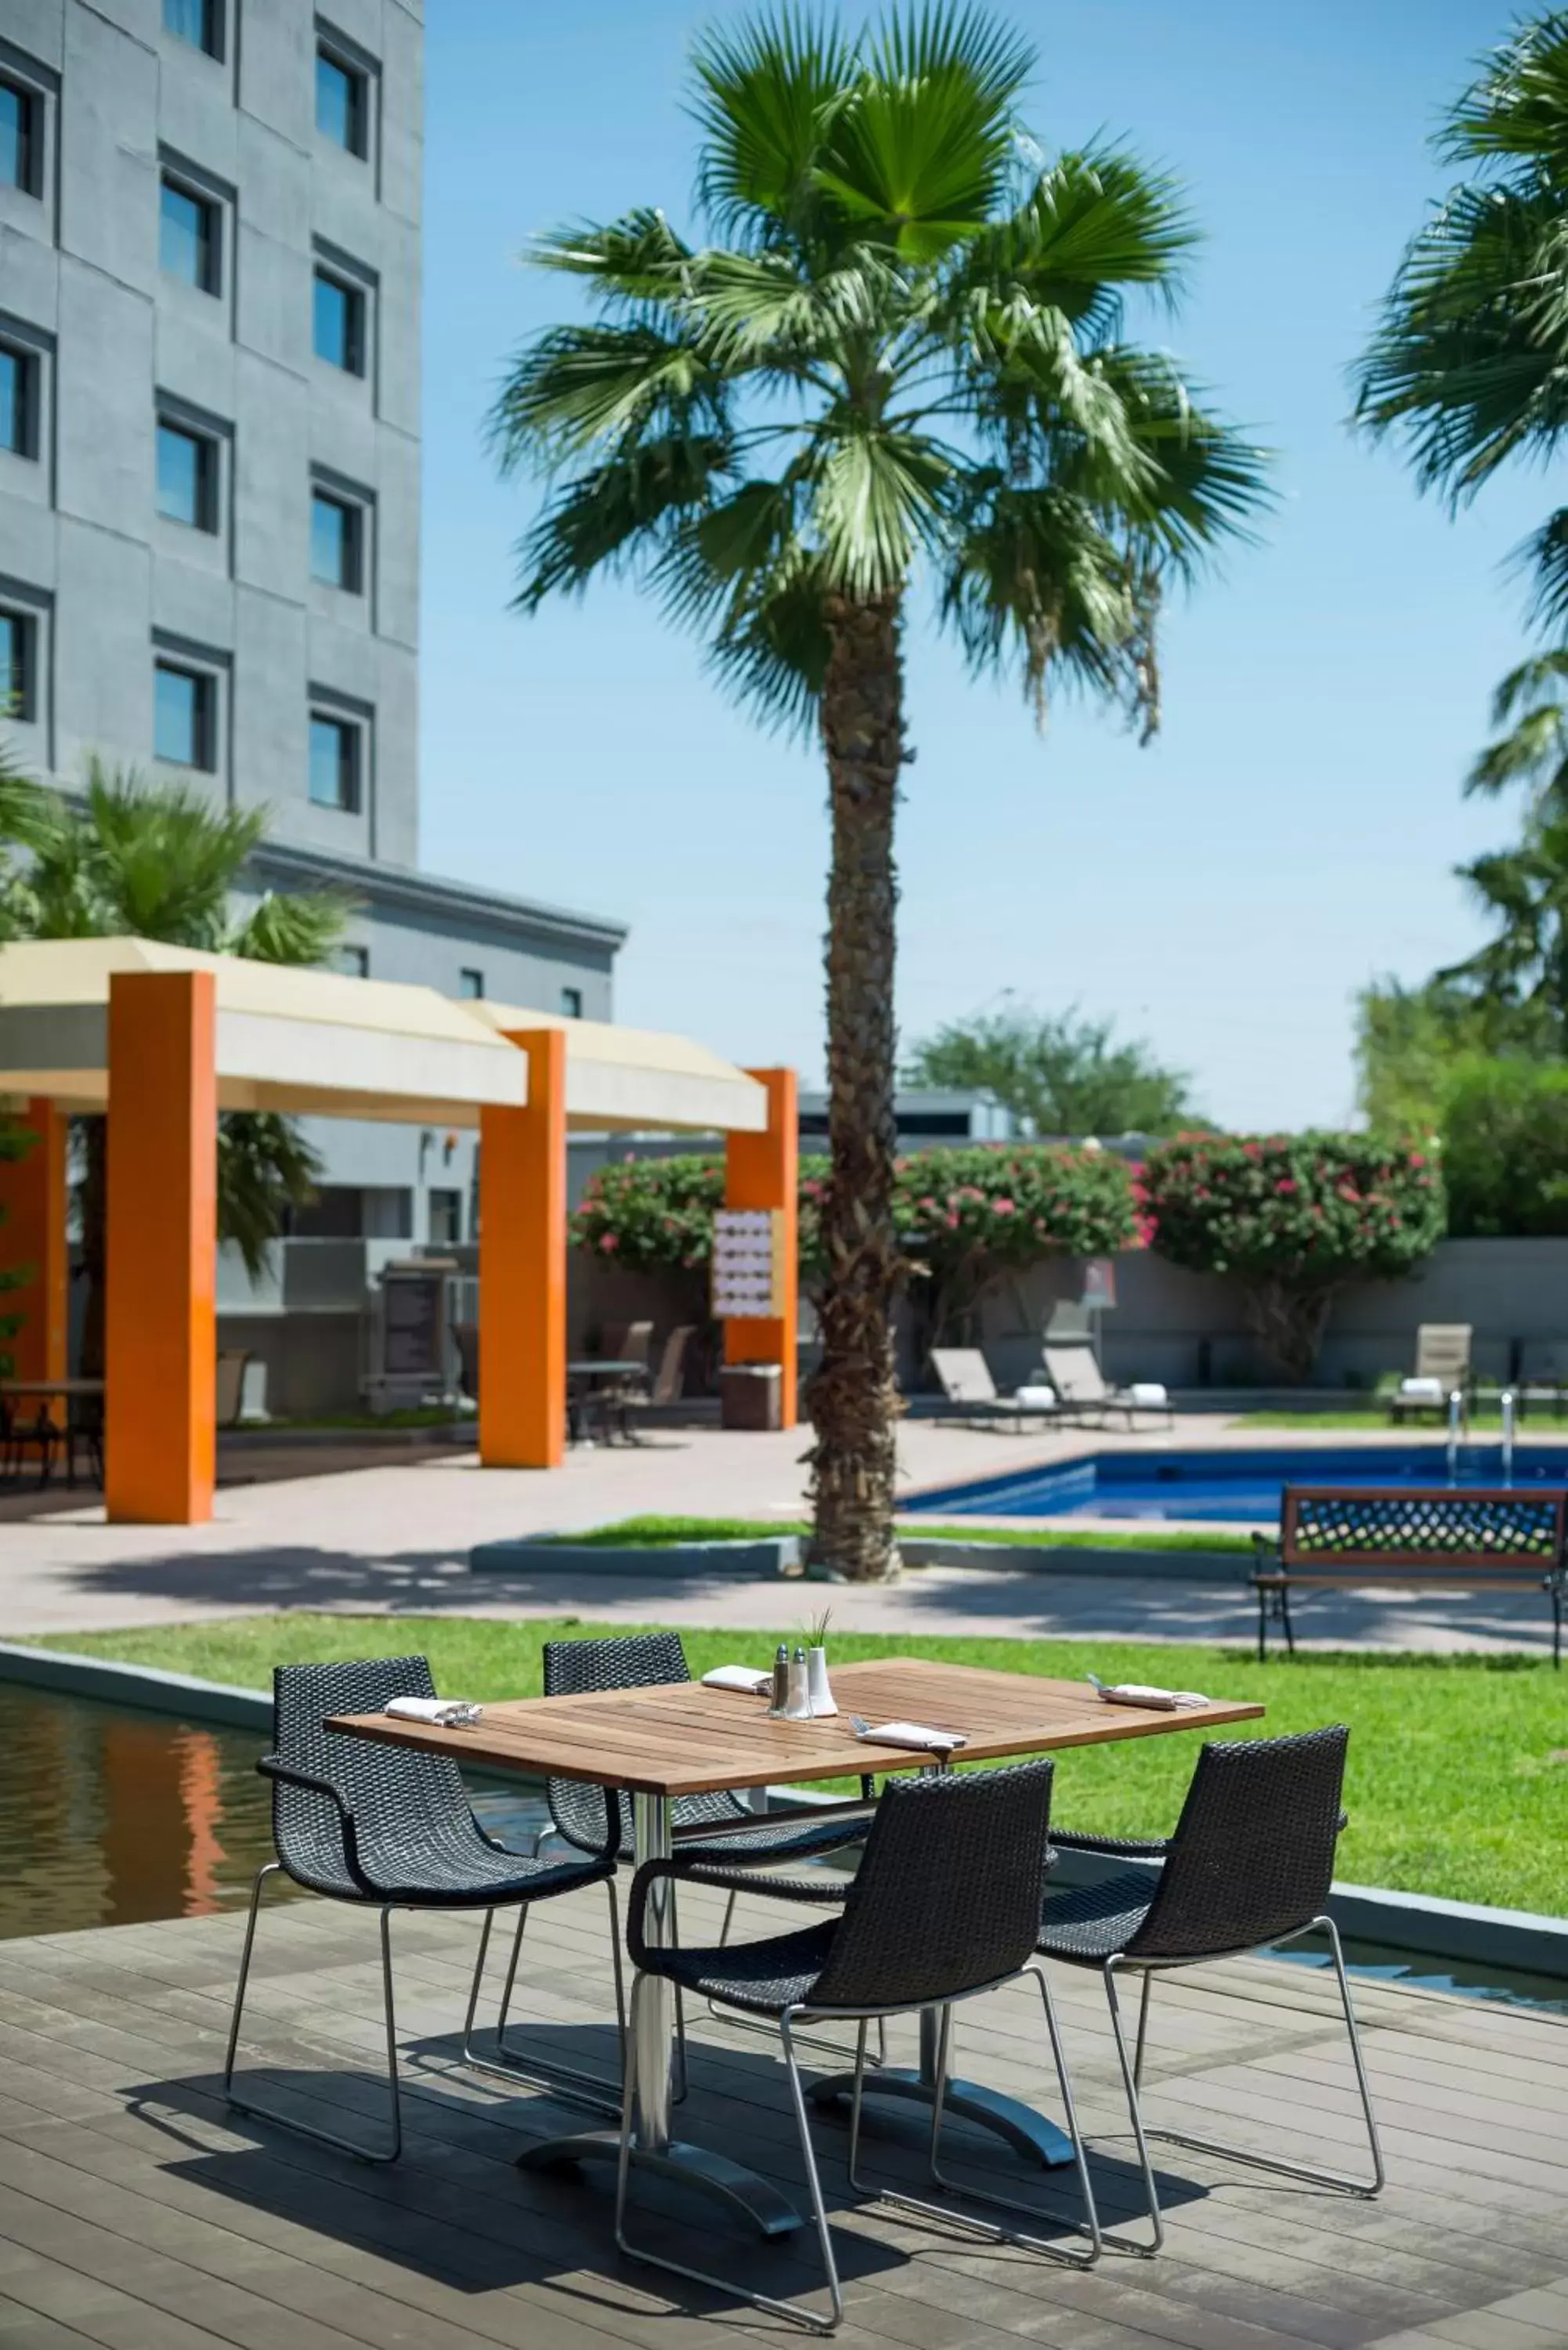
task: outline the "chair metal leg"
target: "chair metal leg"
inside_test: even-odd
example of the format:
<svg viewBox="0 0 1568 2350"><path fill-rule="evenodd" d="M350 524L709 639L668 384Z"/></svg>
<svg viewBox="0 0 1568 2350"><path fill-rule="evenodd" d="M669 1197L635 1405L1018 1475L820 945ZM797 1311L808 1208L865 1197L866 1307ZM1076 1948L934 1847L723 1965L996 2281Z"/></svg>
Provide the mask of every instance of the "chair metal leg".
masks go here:
<svg viewBox="0 0 1568 2350"><path fill-rule="evenodd" d="M400 2158L402 2136L389 1930L390 1905L380 1909L380 1939L391 2128L391 2146L384 2151L303 2121L234 2091L234 2079L240 2029L255 1933L260 1899L265 1879L279 1870L280 1863L266 1863L257 1871L253 1888L224 2064L223 2090L230 2108L247 2116L264 2120L307 2139L370 2164L389 2164Z"/></svg>
<svg viewBox="0 0 1568 2350"><path fill-rule="evenodd" d="M1281 1938L1282 1944L1320 1929L1328 1938L1372 2159L1372 2175L1366 2178L1265 2155L1242 2145L1162 2128L1151 2129L1147 2135L1162 2142L1219 2156L1272 2173L1369 2199L1377 2196L1386 2182L1386 2172L1374 2106L1338 1932L1331 1917L1320 1916L1294 1935ZM1148 2001L1147 1979L1146 1975L1138 2038L1138 2065L1135 2068L1131 2095L1137 2096Z"/></svg>
<svg viewBox="0 0 1568 2350"><path fill-rule="evenodd" d="M521 1904L499 2009L493 2056L482 2055L473 2045L473 2026L495 1911L486 1909L464 2022L462 2058L467 2066L490 2075L534 2086L613 2118L620 2117L615 2080L573 2067L523 2056L507 2048L505 2029L530 1905ZM610 1913L610 1936L614 1970L618 2040L624 2053L627 2036L618 1898L613 1877L605 1880Z"/></svg>
<svg viewBox="0 0 1568 2350"><path fill-rule="evenodd" d="M1148 2256L1158 2253L1164 2242L1164 2222L1138 2096L1137 2074L1128 2059L1115 1979L1116 1957L1106 1960L1103 1971L1113 2033L1128 2105L1128 2109L1147 2198L1152 2235L1147 2245L1140 2245L1118 2231L1106 2239L1119 2249L1139 2252Z"/></svg>
<svg viewBox="0 0 1568 2350"><path fill-rule="evenodd" d="M1099 2259L1105 2243L1087 2167L1086 2151L1079 2127L1055 2010L1043 1966L1035 1969L1085 2217L1082 2222L1063 2222L1071 2232L1086 2237L1088 2249L1079 2253L1036 2234L981 2220L967 2211L897 2190L869 2187L857 2173L867 2026L859 2026L854 2100L852 2105L848 2174L852 2188L894 2208L959 2226L986 2241L1033 2251L1075 2268L1091 2268ZM1024 2200L961 2184L942 2173L940 2158L947 2083L950 2076L953 2010L941 2010L928 2164L933 2182L949 2194L982 2207L1018 2212L1038 2224L1053 2216Z"/></svg>
<svg viewBox="0 0 1568 2350"><path fill-rule="evenodd" d="M630 2260L658 2268L746 2302L752 2307L790 2320L818 2334L831 2334L843 2320L844 2303L823 2194L809 2129L808 2116L791 2029L792 2010L779 2018L779 2028L813 2213L826 2278L829 2305L826 2314L801 2303L757 2293L742 2285L629 2241L626 2223L630 2166L633 2105L631 2065L628 2053L624 2108L618 2159L615 2228L617 2245ZM635 2042L638 2002L649 1977L639 1975L632 1992L632 2037Z"/></svg>

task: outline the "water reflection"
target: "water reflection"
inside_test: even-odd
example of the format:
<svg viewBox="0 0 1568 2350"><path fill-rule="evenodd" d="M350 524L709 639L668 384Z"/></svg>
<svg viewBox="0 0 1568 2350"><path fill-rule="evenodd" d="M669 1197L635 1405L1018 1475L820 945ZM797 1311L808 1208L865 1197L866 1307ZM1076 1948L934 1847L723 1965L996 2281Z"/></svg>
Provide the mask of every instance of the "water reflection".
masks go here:
<svg viewBox="0 0 1568 2350"><path fill-rule="evenodd" d="M206 1914L244 1905L256 1867L273 1856L269 1790L254 1767L267 1742L264 1735L196 1724L0 1683L0 1939ZM473 1802L491 1834L526 1851L544 1808L527 1794L480 1790ZM292 1889L280 1879L275 1898Z"/></svg>

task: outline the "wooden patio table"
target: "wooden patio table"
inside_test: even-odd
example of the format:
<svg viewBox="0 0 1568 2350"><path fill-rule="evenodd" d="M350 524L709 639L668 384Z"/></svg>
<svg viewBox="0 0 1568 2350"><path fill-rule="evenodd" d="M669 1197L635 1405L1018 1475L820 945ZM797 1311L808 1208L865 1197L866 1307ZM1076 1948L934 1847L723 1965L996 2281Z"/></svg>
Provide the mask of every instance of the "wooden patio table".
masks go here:
<svg viewBox="0 0 1568 2350"><path fill-rule="evenodd" d="M851 1712L875 1724L903 1721L963 1734L963 1761L991 1761L1153 1735L1223 1728L1262 1716L1261 1704L1217 1702L1172 1711L1105 1704L1087 1684L903 1658L840 1666L831 1676L838 1716L799 1722L770 1718L762 1700L695 1683L488 1704L475 1727L451 1731L374 1715L334 1717L327 1727L488 1766L609 1786L631 1794L636 1863L668 1856L675 1847L670 1805L684 1795L867 1773L946 1767L927 1753L857 1740L848 1724ZM644 1987L631 2059L632 2160L723 2197L747 2211L765 2236L779 2235L800 2224L800 2215L769 2180L722 2156L675 2139L670 2132L674 2006L670 1983L656 1978ZM1069 2140L1033 2108L975 2084L950 2082L944 2103L1048 2164L1072 2159ZM920 2016L920 2065L908 2071L882 2068L867 2078L867 2094L931 2101L937 2076L940 2017ZM519 2158L533 2169L618 2158L618 2133L606 2129L548 2139ZM672 1939L671 1883L662 1879L649 1902L644 1931L654 1947ZM852 2076L839 2074L813 2085L818 2102L847 2095Z"/></svg>

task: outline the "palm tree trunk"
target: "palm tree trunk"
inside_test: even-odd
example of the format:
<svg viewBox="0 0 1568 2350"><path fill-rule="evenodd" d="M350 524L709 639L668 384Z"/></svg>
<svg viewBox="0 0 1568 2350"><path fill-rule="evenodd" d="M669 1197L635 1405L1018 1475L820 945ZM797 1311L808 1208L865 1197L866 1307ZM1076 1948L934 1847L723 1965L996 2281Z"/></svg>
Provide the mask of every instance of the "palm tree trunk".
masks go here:
<svg viewBox="0 0 1568 2350"><path fill-rule="evenodd" d="M903 751L899 598L892 594L867 601L835 598L828 612L833 642L820 715L830 780L832 833L826 952L830 1178L821 1223L826 1271L818 1310L824 1351L805 1399L816 1438L810 1458L815 1520L809 1558L854 1580L877 1580L894 1573L895 1424L901 1408L895 1378L891 1315L901 1267L892 1205L896 1151L894 983L897 889L893 842L898 783Z"/></svg>

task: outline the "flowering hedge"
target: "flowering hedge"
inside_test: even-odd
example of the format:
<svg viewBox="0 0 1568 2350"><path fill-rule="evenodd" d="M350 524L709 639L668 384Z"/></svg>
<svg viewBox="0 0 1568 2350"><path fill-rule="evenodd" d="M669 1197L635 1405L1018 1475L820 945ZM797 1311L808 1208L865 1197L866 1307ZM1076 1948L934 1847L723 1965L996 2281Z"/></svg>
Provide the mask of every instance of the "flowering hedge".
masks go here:
<svg viewBox="0 0 1568 2350"><path fill-rule="evenodd" d="M1444 1233L1445 1202L1439 1170L1428 1152L1361 1135L1312 1132L1270 1137L1184 1136L1151 1150L1140 1172L1140 1201L1149 1243L1161 1256L1189 1270L1233 1274L1246 1286L1252 1324L1277 1366L1293 1378L1305 1378L1314 1366L1334 1289L1353 1279L1398 1279L1411 1273Z"/></svg>
<svg viewBox="0 0 1568 2350"><path fill-rule="evenodd" d="M1137 1238L1137 1205L1128 1168L1115 1154L1029 1146L1007 1150L937 1147L898 1160L894 1209L900 1233L927 1282L926 1299L936 1328L971 1304L990 1281L1052 1254L1081 1256L1115 1253ZM574 1240L634 1270L705 1269L711 1254L712 1215L724 1195L722 1162L696 1155L659 1159L630 1159L610 1164L591 1179L574 1220ZM822 1272L818 1222L829 1169L826 1157L808 1157L800 1163L800 1252L803 1274L808 1281Z"/></svg>

